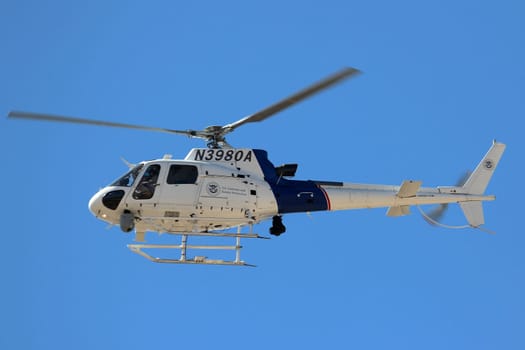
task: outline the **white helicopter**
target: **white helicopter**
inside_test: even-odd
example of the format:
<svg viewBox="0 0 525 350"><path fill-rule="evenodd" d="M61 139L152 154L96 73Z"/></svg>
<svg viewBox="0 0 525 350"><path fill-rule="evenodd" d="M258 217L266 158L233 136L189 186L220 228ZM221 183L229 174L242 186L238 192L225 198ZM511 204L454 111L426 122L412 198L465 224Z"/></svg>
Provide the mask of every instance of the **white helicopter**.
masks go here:
<svg viewBox="0 0 525 350"><path fill-rule="evenodd" d="M410 213L410 207L431 204L441 205L438 210L429 215L421 211L427 221L434 224L449 203L459 203L468 223L465 227L480 228L484 223L482 202L495 200L495 196L483 194L505 149L505 145L494 141L488 152L466 180L455 186L442 186L435 188L422 188L422 181L406 180L399 186L289 179L295 175L297 164L272 165L265 150L230 147L224 136L247 123L260 122L320 91L359 73L358 69L346 68L256 113L224 126L210 126L202 130L174 130L44 114L13 111L8 114L9 118L33 119L45 121L76 123L137 129L185 135L206 140L208 148L192 149L183 160L174 160L169 156L132 166L130 171L94 195L89 202L89 209L97 218L113 225L119 225L123 232L135 231L135 241L144 242L146 232L168 233L181 236L181 244L129 244L128 248L150 260L159 263L229 265L252 266L241 259L241 238L268 238L252 232L253 225L272 218L270 234L278 236L286 231L281 215L291 213L386 207L388 216L402 216ZM201 255L189 256L189 252L204 250L233 250L236 256L231 259L212 259ZM234 245L188 244L188 237L218 237L222 239L235 238ZM179 249L177 258L156 258L147 252L156 249ZM248 227L248 232L243 232L243 227Z"/></svg>

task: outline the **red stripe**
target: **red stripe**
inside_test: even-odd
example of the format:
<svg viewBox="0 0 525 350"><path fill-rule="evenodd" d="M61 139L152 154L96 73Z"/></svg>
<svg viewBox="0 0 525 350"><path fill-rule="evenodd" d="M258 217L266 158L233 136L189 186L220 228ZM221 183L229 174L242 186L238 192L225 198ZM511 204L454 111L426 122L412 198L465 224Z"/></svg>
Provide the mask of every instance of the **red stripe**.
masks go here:
<svg viewBox="0 0 525 350"><path fill-rule="evenodd" d="M327 210L330 211L331 209L331 203L328 195L324 188L322 188L319 184L318 187L322 192L323 193L327 203Z"/></svg>

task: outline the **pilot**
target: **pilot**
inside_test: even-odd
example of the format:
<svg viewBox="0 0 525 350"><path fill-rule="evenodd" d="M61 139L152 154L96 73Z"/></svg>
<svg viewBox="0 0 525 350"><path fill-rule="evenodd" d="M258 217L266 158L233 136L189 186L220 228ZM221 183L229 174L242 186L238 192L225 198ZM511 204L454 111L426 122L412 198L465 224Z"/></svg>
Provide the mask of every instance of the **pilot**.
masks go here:
<svg viewBox="0 0 525 350"><path fill-rule="evenodd" d="M118 186L122 186L127 187L129 186L130 182L131 175L129 174L125 176L118 181Z"/></svg>
<svg viewBox="0 0 525 350"><path fill-rule="evenodd" d="M159 173L160 167L159 165L152 165L147 169L142 178L136 189L135 189L133 197L136 199L149 199L153 197Z"/></svg>

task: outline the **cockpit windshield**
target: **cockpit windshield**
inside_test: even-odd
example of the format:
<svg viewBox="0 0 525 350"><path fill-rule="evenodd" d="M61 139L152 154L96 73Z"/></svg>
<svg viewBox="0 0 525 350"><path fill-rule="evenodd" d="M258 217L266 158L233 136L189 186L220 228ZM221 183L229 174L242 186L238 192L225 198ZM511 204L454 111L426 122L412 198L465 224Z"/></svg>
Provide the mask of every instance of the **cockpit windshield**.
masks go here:
<svg viewBox="0 0 525 350"><path fill-rule="evenodd" d="M137 178L140 171L143 168L144 164L139 164L123 176L111 184L111 186L131 187Z"/></svg>

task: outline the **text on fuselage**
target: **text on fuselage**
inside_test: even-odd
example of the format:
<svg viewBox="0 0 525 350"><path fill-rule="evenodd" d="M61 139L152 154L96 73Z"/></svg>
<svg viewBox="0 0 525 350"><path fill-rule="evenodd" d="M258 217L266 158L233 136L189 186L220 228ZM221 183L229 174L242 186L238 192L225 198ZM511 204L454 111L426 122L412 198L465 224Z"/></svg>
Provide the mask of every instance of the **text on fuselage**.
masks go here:
<svg viewBox="0 0 525 350"><path fill-rule="evenodd" d="M199 161L235 161L252 162L252 150L237 150L231 149L227 150L219 149L197 149L195 153L194 160Z"/></svg>

